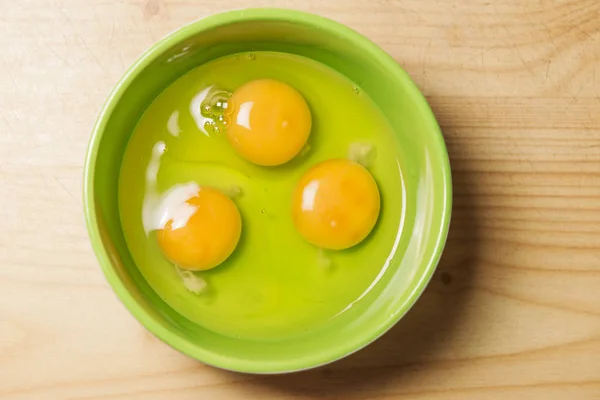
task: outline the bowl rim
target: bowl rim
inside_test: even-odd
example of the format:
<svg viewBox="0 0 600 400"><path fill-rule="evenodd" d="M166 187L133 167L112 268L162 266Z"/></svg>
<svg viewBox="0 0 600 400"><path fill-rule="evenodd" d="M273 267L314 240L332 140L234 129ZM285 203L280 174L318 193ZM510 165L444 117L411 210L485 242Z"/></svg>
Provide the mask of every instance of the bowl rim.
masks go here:
<svg viewBox="0 0 600 400"><path fill-rule="evenodd" d="M113 88L101 109L94 125L86 154L83 175L83 199L86 224L93 250L108 283L129 312L150 332L169 346L205 364L237 372L268 374L295 372L318 367L336 361L364 348L384 334L400 320L412 307L421 295L431 279L439 261L448 235L452 205L451 169L444 138L434 115L424 96L409 76L391 56L372 41L356 31L342 24L322 16L296 10L269 8L252 8L225 12L198 19L171 32L144 51ZM386 71L402 82L408 96L424 111L435 139L433 143L444 157L442 161L443 209L441 224L433 251L424 272L405 302L382 324L374 325L372 329L365 330L359 338L340 346L335 350L323 352L317 356L300 360L290 359L266 366L258 362L234 359L208 351L172 331L155 319L129 291L112 266L111 256L102 241L96 210L94 179L99 148L107 123L119 100L136 77L166 50L188 38L204 31L224 25L251 21L253 20L292 22L315 27L331 32L361 48L368 54L379 61Z"/></svg>

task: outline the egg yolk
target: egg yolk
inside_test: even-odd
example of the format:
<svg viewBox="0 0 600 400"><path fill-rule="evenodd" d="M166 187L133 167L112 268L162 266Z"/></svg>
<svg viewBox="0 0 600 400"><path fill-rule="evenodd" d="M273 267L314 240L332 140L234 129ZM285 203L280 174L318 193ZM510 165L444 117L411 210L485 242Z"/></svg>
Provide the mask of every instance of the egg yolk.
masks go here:
<svg viewBox="0 0 600 400"><path fill-rule="evenodd" d="M235 249L241 234L241 217L237 207L231 198L212 188L203 187L198 191L197 195L187 200L186 205L194 208L193 212L180 228L181 221L168 220L165 226L157 232L157 241L163 253L168 259L181 268L198 271L205 270L215 267L227 259Z"/></svg>
<svg viewBox="0 0 600 400"><path fill-rule="evenodd" d="M324 249L339 250L351 247L359 243L366 238L373 228L378 218L380 210L380 195L376 182L368 170L356 162L340 159L324 161L318 164L308 171L300 180L296 187L293 197L292 211L294 224L301 236L314 245Z"/></svg>
<svg viewBox="0 0 600 400"><path fill-rule="evenodd" d="M307 103L298 91L285 83L270 79L261 79L248 82L234 91L228 102L228 111L231 121L227 129L227 136L230 143L240 155L249 161L259 165L268 166L280 165L292 159L302 150L309 136L311 128L311 115Z"/></svg>

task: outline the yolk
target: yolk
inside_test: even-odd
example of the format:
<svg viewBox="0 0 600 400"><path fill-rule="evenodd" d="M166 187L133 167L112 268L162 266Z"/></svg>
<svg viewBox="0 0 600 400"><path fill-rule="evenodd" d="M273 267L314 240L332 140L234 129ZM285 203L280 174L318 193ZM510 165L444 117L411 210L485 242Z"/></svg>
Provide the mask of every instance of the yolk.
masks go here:
<svg viewBox="0 0 600 400"><path fill-rule="evenodd" d="M157 241L164 255L171 261L180 267L191 270L206 270L217 266L227 259L234 250L239 240L241 232L241 216L233 200L215 189L204 187L198 191L196 196L187 200L186 204L195 208L184 226L173 228L174 219L170 219L163 228L157 232Z"/></svg>
<svg viewBox="0 0 600 400"><path fill-rule="evenodd" d="M293 197L292 211L294 223L299 233L309 242L321 248L336 250L345 249L353 246L365 239L373 228L378 218L380 210L380 195L376 182L372 176L361 164L347 160L337 159L323 162L318 164L308 171L300 180L296 187Z"/></svg>
<svg viewBox="0 0 600 400"><path fill-rule="evenodd" d="M311 128L311 115L307 103L298 91L285 83L269 79L262 79L249 82L235 90L228 102L231 123L227 130L227 136L231 144L240 155L249 161L259 165L268 166L280 165L290 160L302 150L309 136Z"/></svg>

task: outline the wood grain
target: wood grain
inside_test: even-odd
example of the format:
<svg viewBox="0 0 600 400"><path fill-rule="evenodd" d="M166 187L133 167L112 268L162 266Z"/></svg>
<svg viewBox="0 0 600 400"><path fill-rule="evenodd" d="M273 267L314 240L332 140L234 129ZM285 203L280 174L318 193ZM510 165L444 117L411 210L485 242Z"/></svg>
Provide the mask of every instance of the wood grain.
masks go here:
<svg viewBox="0 0 600 400"><path fill-rule="evenodd" d="M260 0L86 1L0 0L0 311L0 399L327 399L493 400L502 399L600 399L600 70L600 3L596 0L338 0L322 1ZM332 365L305 373L273 377L261 377L229 373L203 366L177 353L143 330L118 302L102 276L87 240L82 214L81 185L84 153L95 116L111 87L142 51L163 35L192 20L218 11L249 6L298 8L336 19L368 36L396 58L412 76L428 98L442 126L452 161L456 194L453 220L447 249L434 280L411 313L387 335L363 351Z"/></svg>

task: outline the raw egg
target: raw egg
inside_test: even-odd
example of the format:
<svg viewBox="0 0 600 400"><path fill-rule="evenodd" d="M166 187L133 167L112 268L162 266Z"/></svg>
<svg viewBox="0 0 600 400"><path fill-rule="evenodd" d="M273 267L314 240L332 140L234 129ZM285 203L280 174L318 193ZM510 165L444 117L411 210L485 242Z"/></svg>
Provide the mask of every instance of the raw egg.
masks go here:
<svg viewBox="0 0 600 400"><path fill-rule="evenodd" d="M343 159L336 159L322 162L310 169L300 180L293 195L292 206L293 221L300 235L309 242L321 248L335 250L345 249L356 245L366 238L373 228L378 218L380 210L380 195L378 187L373 177L366 168L356 162Z"/></svg>
<svg viewBox="0 0 600 400"><path fill-rule="evenodd" d="M188 199L176 209L167 210L170 214L163 228L158 230L157 239L159 246L166 258L181 268L198 271L214 268L227 259L235 249L241 234L241 218L238 208L232 199L215 189L201 186L193 196Z"/></svg>
<svg viewBox="0 0 600 400"><path fill-rule="evenodd" d="M280 81L269 79L261 79L248 82L234 91L228 102L228 112L231 122L227 129L227 138L238 154L249 161L259 165L272 166L283 164L295 157L305 145L311 130L311 113L305 100L296 89Z"/></svg>

